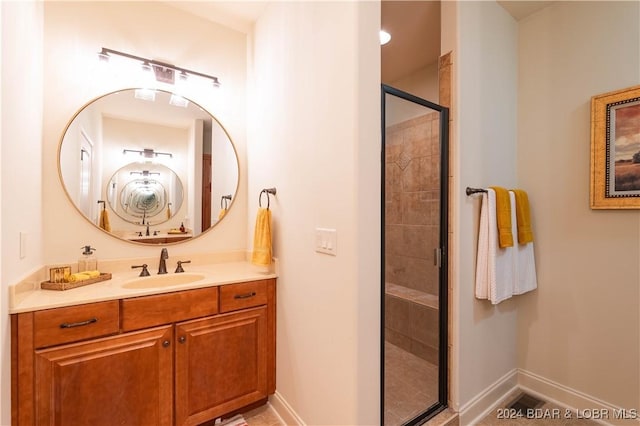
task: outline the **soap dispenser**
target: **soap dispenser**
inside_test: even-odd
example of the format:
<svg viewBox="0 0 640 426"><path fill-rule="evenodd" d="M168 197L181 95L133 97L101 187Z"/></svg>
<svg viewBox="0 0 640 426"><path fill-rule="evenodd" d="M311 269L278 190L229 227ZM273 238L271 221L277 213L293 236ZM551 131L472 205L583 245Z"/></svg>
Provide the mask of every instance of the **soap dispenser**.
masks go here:
<svg viewBox="0 0 640 426"><path fill-rule="evenodd" d="M78 260L78 272L93 271L97 271L97 260L93 254L96 249L89 245L85 245L83 249L82 257Z"/></svg>

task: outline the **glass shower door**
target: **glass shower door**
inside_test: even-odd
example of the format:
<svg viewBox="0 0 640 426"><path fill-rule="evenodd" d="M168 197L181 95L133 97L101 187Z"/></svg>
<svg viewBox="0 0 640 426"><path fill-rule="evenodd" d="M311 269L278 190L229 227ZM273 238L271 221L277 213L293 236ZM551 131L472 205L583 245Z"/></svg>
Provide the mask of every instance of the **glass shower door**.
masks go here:
<svg viewBox="0 0 640 426"><path fill-rule="evenodd" d="M383 86L383 227L383 265L382 278L383 322L382 326L383 380L383 417L385 425L420 424L446 405L446 337L447 331L446 298L447 266L446 261L447 225L447 143L448 109L387 86Z"/></svg>

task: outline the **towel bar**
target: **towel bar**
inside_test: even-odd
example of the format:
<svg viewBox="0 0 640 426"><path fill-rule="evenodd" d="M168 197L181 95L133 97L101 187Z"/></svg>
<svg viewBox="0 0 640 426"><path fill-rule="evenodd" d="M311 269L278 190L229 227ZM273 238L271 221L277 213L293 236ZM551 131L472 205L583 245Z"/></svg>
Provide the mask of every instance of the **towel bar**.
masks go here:
<svg viewBox="0 0 640 426"><path fill-rule="evenodd" d="M262 207L261 200L263 192L264 193L266 193L267 197L267 207L265 208L269 209L270 203L270 199L269 194L273 195L275 196L277 191L276 190L275 186L274 188L270 188L264 189L260 192L259 197L259 207Z"/></svg>
<svg viewBox="0 0 640 426"><path fill-rule="evenodd" d="M478 193L486 193L487 191L486 189L476 188L467 187L466 190L466 195L469 196Z"/></svg>

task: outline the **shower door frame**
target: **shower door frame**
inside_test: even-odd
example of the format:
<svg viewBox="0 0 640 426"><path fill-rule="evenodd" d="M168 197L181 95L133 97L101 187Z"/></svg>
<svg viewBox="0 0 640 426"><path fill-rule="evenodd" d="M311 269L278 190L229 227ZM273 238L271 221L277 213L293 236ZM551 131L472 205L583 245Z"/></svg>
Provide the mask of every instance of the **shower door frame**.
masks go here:
<svg viewBox="0 0 640 426"><path fill-rule="evenodd" d="M427 407L422 413L402 424L406 426L420 425L447 407L448 397L448 271L449 264L448 255L449 199L448 195L449 157L449 108L431 102L382 83L381 88L381 224L381 335L380 348L381 352L380 411L381 424L384 424L384 418L385 394L384 390L385 380L385 370L384 366L385 356L385 202L386 198L385 189L386 141L386 95L389 94L440 112L440 212L439 247L440 251L438 313L439 324L438 329L439 334L438 361L438 401L431 406Z"/></svg>

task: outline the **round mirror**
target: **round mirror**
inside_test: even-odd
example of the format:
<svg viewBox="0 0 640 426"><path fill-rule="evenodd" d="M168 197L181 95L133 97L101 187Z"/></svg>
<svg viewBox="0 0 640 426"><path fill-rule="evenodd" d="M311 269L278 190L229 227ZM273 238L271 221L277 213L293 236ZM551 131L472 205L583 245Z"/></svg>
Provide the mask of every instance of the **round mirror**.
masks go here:
<svg viewBox="0 0 640 426"><path fill-rule="evenodd" d="M149 244L166 244L196 237L214 226L227 215L219 209L228 209L233 203L238 185L239 169L236 151L225 129L212 115L193 102L170 92L128 89L105 95L90 102L77 112L68 125L61 140L58 155L59 174L66 193L79 212L89 221L114 236L130 241Z"/></svg>

